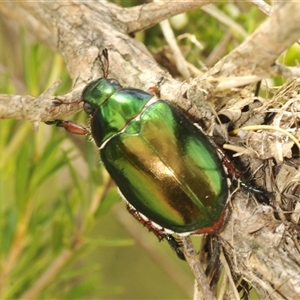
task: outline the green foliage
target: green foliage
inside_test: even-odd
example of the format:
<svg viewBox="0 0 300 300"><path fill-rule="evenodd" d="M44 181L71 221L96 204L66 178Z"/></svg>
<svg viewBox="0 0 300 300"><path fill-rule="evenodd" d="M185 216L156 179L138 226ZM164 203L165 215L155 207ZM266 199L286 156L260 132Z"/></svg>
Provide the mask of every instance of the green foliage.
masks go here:
<svg viewBox="0 0 300 300"><path fill-rule="evenodd" d="M2 120L0 128L0 223L1 227L0 242L0 257L1 261L0 276L0 291L1 299L14 299L19 297L40 298L82 298L100 288L94 283L96 279L85 275L88 268L90 273L100 271L97 265L74 268L82 255L98 247L111 247L132 245L132 241L121 239L108 241L99 239L95 243L88 235L96 220L97 214L101 215L101 199L106 198L105 210L110 206L106 202L115 202L118 197L115 192L112 199L104 195L103 190L108 180L107 175L103 176L103 169L100 165L97 151L92 143L87 143L86 138L81 138L79 142L83 151L83 156L75 147L71 139L66 139L67 134L55 128L41 124L38 132L33 132L31 124L24 121ZM20 93L38 95L59 78L65 83L60 88L59 93L66 93L70 87L70 81L61 57L38 43L29 43L26 34L22 29L20 34L22 59L8 58L19 64L18 81L22 80L21 89L16 83L13 68L6 64L6 72L0 75L0 93Z"/></svg>

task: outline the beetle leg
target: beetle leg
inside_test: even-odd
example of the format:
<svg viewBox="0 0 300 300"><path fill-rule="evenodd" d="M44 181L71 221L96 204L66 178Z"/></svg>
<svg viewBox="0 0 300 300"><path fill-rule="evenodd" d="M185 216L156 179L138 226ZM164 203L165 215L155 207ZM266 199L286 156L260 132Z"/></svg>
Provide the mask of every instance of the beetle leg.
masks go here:
<svg viewBox="0 0 300 300"><path fill-rule="evenodd" d="M138 221L145 226L148 230L152 232L158 237L159 241L163 240L165 238L166 234L163 228L162 229L156 228L158 227L153 226L153 222L144 218L142 216L136 209L131 206L127 204L127 209L130 214Z"/></svg>
<svg viewBox="0 0 300 300"><path fill-rule="evenodd" d="M127 209L130 214L138 221L145 226L148 230L152 232L158 237L159 241L166 239L169 244L174 251L175 251L177 255L180 259L185 260L185 257L181 249L182 245L181 244L173 235L166 233L164 229L162 228L160 229L153 225L154 224L150 220L146 220L138 211L131 206L127 204Z"/></svg>
<svg viewBox="0 0 300 300"><path fill-rule="evenodd" d="M164 77L161 77L158 82L157 82L155 86L149 87L148 91L151 93L155 94L158 97L160 97L160 89L159 87L164 79Z"/></svg>
<svg viewBox="0 0 300 300"><path fill-rule="evenodd" d="M170 234L166 234L165 237L165 238L171 247L176 253L178 257L182 260L186 260L183 251L181 250L182 246L181 242L177 240L174 236Z"/></svg>
<svg viewBox="0 0 300 300"><path fill-rule="evenodd" d="M239 185L244 189L259 195L262 197L262 202L269 204L269 196L267 192L261 189L247 184L241 180L241 177L239 172L235 167L231 161L226 154L223 153L222 157L222 161L226 168L227 168L229 176L231 177L231 179L236 181L238 185Z"/></svg>
<svg viewBox="0 0 300 300"><path fill-rule="evenodd" d="M69 132L73 134L83 135L87 135L91 133L86 129L86 128L71 121L59 120L52 120L54 121L50 121L44 122L48 125L55 125L55 126L64 128L67 132Z"/></svg>
<svg viewBox="0 0 300 300"><path fill-rule="evenodd" d="M269 205L270 201L269 199L270 193L267 192L259 188L257 188L253 186L249 185L245 183L239 179L238 182L244 189L254 193L260 196L261 198L256 200L258 200L258 201L266 204Z"/></svg>
<svg viewBox="0 0 300 300"><path fill-rule="evenodd" d="M258 188L247 184L241 180L241 177L239 172L235 167L231 161L226 154L223 153L222 157L222 161L226 168L227 168L228 174L230 176L232 180L236 181L238 185L239 185L243 188L248 191L256 194L262 197L261 203L262 202L268 204L269 204L269 196L267 192Z"/></svg>
<svg viewBox="0 0 300 300"><path fill-rule="evenodd" d="M268 204L269 204L269 194L265 191L261 189L247 184L241 180L241 177L239 172L234 165L230 159L222 150L222 149L213 142L212 142L215 146L218 153L221 159L223 164L226 168L228 175L229 176L231 180L236 181L238 185L239 185L244 189L259 195L263 198L261 202Z"/></svg>

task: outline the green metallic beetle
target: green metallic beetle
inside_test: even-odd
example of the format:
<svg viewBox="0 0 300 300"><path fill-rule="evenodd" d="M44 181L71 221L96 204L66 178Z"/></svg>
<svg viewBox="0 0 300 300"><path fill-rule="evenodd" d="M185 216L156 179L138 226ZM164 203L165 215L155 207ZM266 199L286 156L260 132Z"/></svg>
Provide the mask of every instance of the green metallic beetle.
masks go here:
<svg viewBox="0 0 300 300"><path fill-rule="evenodd" d="M147 92L131 88L124 88L114 79L100 78L88 84L83 92L84 110L91 115L91 133L100 151L100 155L105 167L117 185L121 193L131 206L138 212L159 226L159 230L166 229L176 233L203 233L217 230L222 224L221 216L228 198L228 189L227 176L216 150L206 136L186 118L179 109Z"/></svg>
<svg viewBox="0 0 300 300"><path fill-rule="evenodd" d="M229 188L228 177L222 162L224 154L218 149L202 131L188 120L181 110L150 93L134 88L123 88L117 80L104 77L91 82L86 86L82 94L85 112L91 116L91 130L92 136L99 148L101 158L105 167L118 187L120 192L128 204L128 210L134 217L157 235L161 239L165 238L174 249L180 258L184 259L180 245L172 235L174 233L182 235L212 233L220 229L224 220L226 204L229 196ZM80 134L80 128L69 122L56 120L55 124L62 127L71 132ZM83 129L82 134L87 133Z"/></svg>

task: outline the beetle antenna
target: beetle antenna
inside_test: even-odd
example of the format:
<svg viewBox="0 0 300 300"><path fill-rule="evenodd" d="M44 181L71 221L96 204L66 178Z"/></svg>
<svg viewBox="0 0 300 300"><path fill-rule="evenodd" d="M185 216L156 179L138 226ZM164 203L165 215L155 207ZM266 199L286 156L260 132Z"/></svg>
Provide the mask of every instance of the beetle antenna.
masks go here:
<svg viewBox="0 0 300 300"><path fill-rule="evenodd" d="M99 59L101 63L101 66L103 74L103 78L107 78L108 77L109 69L109 62L108 49L106 48L104 48L101 55L99 55ZM106 58L105 59L105 61L102 60L102 57Z"/></svg>

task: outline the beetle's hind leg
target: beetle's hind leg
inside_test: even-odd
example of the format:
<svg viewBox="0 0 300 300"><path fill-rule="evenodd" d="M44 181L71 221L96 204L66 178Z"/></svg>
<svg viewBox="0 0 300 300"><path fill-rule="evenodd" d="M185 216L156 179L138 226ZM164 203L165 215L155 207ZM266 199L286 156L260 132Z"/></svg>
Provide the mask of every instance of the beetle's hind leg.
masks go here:
<svg viewBox="0 0 300 300"><path fill-rule="evenodd" d="M185 256L182 250L182 243L172 235L171 234L167 234L166 233L165 238L171 247L176 253L178 257L182 260L186 260L185 257Z"/></svg>
<svg viewBox="0 0 300 300"><path fill-rule="evenodd" d="M259 197L259 202L266 203L264 204L269 204L269 198L270 194L262 189L248 184L243 181L242 181L240 173L235 166L228 156L224 153L222 149L213 142L211 141L212 143L216 148L218 154L221 160L223 165L226 169L226 173L227 173L232 182L234 182L239 186L240 186L246 190L255 194Z"/></svg>
<svg viewBox="0 0 300 300"><path fill-rule="evenodd" d="M164 228L160 228L156 226L155 225L151 220L149 220L141 214L134 208L128 204L127 205L127 209L130 214L138 221L142 224L157 236L160 241L164 239L168 242L171 247L176 253L179 258L185 261L185 257L183 252L181 248L182 248L182 244L171 234L165 232Z"/></svg>

